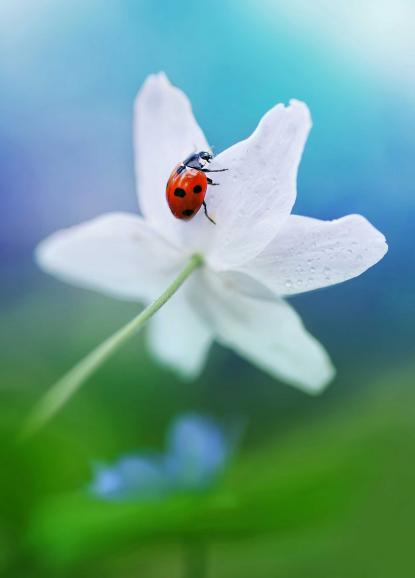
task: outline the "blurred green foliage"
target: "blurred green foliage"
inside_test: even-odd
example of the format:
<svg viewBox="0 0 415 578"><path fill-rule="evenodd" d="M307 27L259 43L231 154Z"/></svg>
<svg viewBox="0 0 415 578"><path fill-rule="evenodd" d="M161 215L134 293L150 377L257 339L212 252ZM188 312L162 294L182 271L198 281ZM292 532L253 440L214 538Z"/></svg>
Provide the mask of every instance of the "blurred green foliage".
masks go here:
<svg viewBox="0 0 415 578"><path fill-rule="evenodd" d="M206 552L209 577L282 576L286 578L412 577L412 528L415 515L413 441L415 437L413 367L374 378L372 383L365 383L366 368L347 368L331 389L320 398L312 398L272 381L221 348L215 348L206 371L197 383L183 383L149 359L142 336L134 340L99 372L46 429L23 445L14 441L23 417L39 393L76 359L135 312L137 307L61 286L46 302L42 286L33 292L32 301L11 309L1 320L8 331L1 410L0 545L0 568L6 577L62 578L76 576L124 577L137 575L175 578L182 575L187 550L203 546ZM123 453L148 447L162 447L169 420L178 413L189 410L201 411L229 421L244 420L247 426L240 447L224 476L210 492L176 495L157 502L103 503L85 493L94 460L110 460Z"/></svg>

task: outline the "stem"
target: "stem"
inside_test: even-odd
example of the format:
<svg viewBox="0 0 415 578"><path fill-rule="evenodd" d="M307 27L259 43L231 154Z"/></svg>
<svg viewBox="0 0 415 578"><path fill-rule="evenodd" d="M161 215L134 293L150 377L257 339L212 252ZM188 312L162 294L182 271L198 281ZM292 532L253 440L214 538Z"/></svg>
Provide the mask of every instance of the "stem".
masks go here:
<svg viewBox="0 0 415 578"><path fill-rule="evenodd" d="M67 373L50 388L33 409L26 422L23 431L23 438L31 435L43 427L63 406L69 399L100 366L131 337L168 301L187 279L193 271L202 265L203 261L201 255L194 255L172 283L158 298L138 315L115 333L108 338L93 350L80 361Z"/></svg>

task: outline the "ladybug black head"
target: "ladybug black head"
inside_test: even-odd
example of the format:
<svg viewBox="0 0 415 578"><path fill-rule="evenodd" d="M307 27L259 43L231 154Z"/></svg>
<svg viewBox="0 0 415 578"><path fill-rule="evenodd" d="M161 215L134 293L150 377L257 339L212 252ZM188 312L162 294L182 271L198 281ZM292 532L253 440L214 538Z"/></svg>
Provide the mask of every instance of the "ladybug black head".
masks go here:
<svg viewBox="0 0 415 578"><path fill-rule="evenodd" d="M183 161L183 165L191 168L199 169L203 169L204 166L211 161L213 157L212 154L206 151L201 151L197 153L194 153L187 158Z"/></svg>
<svg viewBox="0 0 415 578"><path fill-rule="evenodd" d="M204 151L201 151L197 154L199 166L202 168L204 167L212 160L213 156L208 152Z"/></svg>
<svg viewBox="0 0 415 578"><path fill-rule="evenodd" d="M207 162L209 162L211 161L213 157L211 153L204 151L202 151L198 153L199 158Z"/></svg>

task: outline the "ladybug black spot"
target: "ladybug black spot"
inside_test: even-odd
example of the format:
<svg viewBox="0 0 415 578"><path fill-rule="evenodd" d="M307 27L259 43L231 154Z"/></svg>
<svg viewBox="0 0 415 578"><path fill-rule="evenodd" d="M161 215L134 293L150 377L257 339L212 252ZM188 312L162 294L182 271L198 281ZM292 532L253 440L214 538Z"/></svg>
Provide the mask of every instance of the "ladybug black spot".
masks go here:
<svg viewBox="0 0 415 578"><path fill-rule="evenodd" d="M193 188L193 192L196 193L196 194L201 192L202 191L202 187L199 185L197 185Z"/></svg>
<svg viewBox="0 0 415 578"><path fill-rule="evenodd" d="M185 209L187 210L183 210L182 213L185 216L189 216L193 215L194 211L193 209Z"/></svg>
<svg viewBox="0 0 415 578"><path fill-rule="evenodd" d="M174 195L181 198L185 197L186 193L184 189L180 188L176 188L174 192Z"/></svg>

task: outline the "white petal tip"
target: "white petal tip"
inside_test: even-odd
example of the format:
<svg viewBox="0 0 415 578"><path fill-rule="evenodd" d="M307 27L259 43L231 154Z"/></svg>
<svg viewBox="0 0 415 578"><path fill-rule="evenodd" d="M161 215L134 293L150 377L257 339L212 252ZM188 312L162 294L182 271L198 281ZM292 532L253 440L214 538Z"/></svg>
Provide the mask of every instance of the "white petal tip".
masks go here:
<svg viewBox="0 0 415 578"><path fill-rule="evenodd" d="M312 125L311 115L309 109L305 103L299 100L291 99L288 105L279 103L264 114L255 132L261 131L265 134L270 131L277 132L280 125L285 126L285 131L288 142L296 142L301 152L304 146Z"/></svg>
<svg viewBox="0 0 415 578"><path fill-rule="evenodd" d="M304 391L313 396L317 396L324 392L328 386L332 383L336 375L336 370L329 360L327 366L325 369L326 373L321 375L314 380L310 380L310 382L301 386Z"/></svg>
<svg viewBox="0 0 415 578"><path fill-rule="evenodd" d="M299 355L297 369L298 370L296 378L293 374L292 379L287 379L287 383L295 386L307 393L316 396L322 393L331 383L336 375L336 370L328 353L323 345L313 336L307 332L307 340L308 356L303 362ZM299 317L297 315L302 327L303 325ZM305 365L302 367L302 362Z"/></svg>
<svg viewBox="0 0 415 578"><path fill-rule="evenodd" d="M370 250L371 259L366 262L367 266L360 271L363 272L381 260L388 251L389 248L385 236L369 221L363 216L359 214L351 214L344 218L355 224L359 229L361 237L361 243L362 247L366 252Z"/></svg>
<svg viewBox="0 0 415 578"><path fill-rule="evenodd" d="M44 271L48 273L52 272L54 268L53 264L55 260L55 256L57 245L54 241L59 241L59 237L57 232L46 239L40 242L35 249L34 254L34 260L38 267Z"/></svg>
<svg viewBox="0 0 415 578"><path fill-rule="evenodd" d="M191 104L184 92L172 83L164 72L160 72L149 75L144 82L137 94L134 104L135 113L136 117L145 110L145 115L159 115L162 106L172 106L172 102L176 109L184 108L188 112L192 110Z"/></svg>
<svg viewBox="0 0 415 578"><path fill-rule="evenodd" d="M295 99L290 99L288 105L282 103L278 103L267 112L263 117L268 117L268 115L281 115L292 116L293 120L297 124L301 123L304 126L311 128L312 124L311 114L309 109L306 103L302 101Z"/></svg>
<svg viewBox="0 0 415 578"><path fill-rule="evenodd" d="M143 86L147 85L148 84L171 84L165 72L163 71L162 71L148 75L143 84Z"/></svg>
<svg viewBox="0 0 415 578"><path fill-rule="evenodd" d="M171 82L165 72L161 71L161 72L150 74L145 80L137 93L136 102L140 97L145 96L153 96L170 89L173 90L179 90Z"/></svg>
<svg viewBox="0 0 415 578"><path fill-rule="evenodd" d="M295 99L291 99L287 108L290 109L298 115L302 115L304 122L308 124L311 129L312 124L312 120L310 111L306 103L302 101Z"/></svg>

